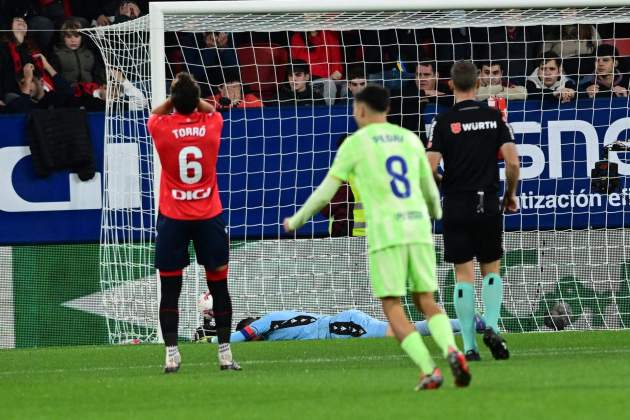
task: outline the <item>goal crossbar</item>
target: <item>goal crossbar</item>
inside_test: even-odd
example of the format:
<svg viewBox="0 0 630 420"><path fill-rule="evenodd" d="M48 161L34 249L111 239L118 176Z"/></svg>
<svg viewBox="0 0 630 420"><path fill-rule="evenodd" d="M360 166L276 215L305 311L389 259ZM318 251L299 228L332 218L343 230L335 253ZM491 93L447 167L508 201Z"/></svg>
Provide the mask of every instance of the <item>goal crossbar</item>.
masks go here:
<svg viewBox="0 0 630 420"><path fill-rule="evenodd" d="M274 0L272 1L202 1L196 2L192 1L157 3L150 3L151 12L163 13L170 15L184 15L205 12L210 12L219 14L230 13L255 13L324 12L395 11L409 11L436 10L436 2L432 0L389 0L385 1L363 0L347 0L341 3L336 0L320 0L316 2L308 2L292 0ZM507 10L511 9L560 8L601 7L618 7L630 5L628 0L602 0L595 2L591 0L512 0L508 2L504 0L452 0L446 3L439 3L439 10L473 9L477 10L500 9Z"/></svg>

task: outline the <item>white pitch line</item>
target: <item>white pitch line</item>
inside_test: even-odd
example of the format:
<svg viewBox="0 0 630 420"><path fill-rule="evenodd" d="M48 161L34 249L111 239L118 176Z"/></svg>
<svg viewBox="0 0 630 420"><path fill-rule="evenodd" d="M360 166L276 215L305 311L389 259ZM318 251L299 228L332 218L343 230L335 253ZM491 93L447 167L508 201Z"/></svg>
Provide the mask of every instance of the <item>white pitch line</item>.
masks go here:
<svg viewBox="0 0 630 420"><path fill-rule="evenodd" d="M335 358L314 358L255 360L238 361L244 366L255 365L297 363L314 364L335 363L351 361L383 361L390 360L407 359L407 355L387 355L385 356L355 356ZM93 367L84 367L78 368L33 370L7 371L0 372L0 376L4 376L34 374L61 374L75 372L88 372L109 371L137 369L159 369L164 366L157 364L151 364L149 365L123 366ZM563 356L570 352L573 354L617 354L630 353L630 348L607 349L591 348L582 348L569 347L565 348L553 348L530 351L516 352L511 355L517 359L521 357L534 356ZM181 364L186 367L190 366L195 367L211 366L214 362L200 363L186 363L185 361Z"/></svg>

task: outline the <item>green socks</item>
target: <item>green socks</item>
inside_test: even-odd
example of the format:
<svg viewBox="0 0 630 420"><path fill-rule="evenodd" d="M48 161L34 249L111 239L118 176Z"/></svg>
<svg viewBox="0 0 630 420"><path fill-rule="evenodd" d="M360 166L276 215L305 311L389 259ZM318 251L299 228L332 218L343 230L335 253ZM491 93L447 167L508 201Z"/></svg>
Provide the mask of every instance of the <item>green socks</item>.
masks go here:
<svg viewBox="0 0 630 420"><path fill-rule="evenodd" d="M401 347L409 356L413 360L415 364L419 366L423 373L429 375L433 372L435 365L428 350L422 340L420 335L416 330L403 339L401 343Z"/></svg>
<svg viewBox="0 0 630 420"><path fill-rule="evenodd" d="M429 329L434 340L443 353L445 358L448 354L449 347L456 348L454 337L450 321L446 314L441 313L433 316L428 322Z"/></svg>
<svg viewBox="0 0 630 420"><path fill-rule="evenodd" d="M454 302L455 310L461 326L461 332L464 344L464 351L477 350L476 335L474 318L475 312L475 293L473 284L466 282L457 282L454 291Z"/></svg>
<svg viewBox="0 0 630 420"><path fill-rule="evenodd" d="M483 278L482 297L485 309L484 319L487 326L492 328L497 333L499 333L498 324L502 302L503 294L503 283L501 277L495 273L490 273Z"/></svg>

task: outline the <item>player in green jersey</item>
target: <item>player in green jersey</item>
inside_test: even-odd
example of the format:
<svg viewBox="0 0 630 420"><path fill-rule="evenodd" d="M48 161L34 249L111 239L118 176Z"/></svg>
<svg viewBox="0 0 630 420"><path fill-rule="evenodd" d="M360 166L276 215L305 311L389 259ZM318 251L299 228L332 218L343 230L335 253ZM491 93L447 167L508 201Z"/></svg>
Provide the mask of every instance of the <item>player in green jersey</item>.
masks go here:
<svg viewBox="0 0 630 420"><path fill-rule="evenodd" d="M438 388L443 380L440 370L436 366L418 332L414 330L400 303L400 297L407 295L407 280L416 308L425 314L432 336L448 361L458 386L467 386L471 378L465 358L455 345L453 333L447 316L435 302L433 294L437 289L435 252L431 232L431 218L440 219L442 214L438 191L422 144L419 138L409 130L387 123L386 118L389 107L389 92L382 87L370 85L354 97L353 114L360 129L343 143L326 178L296 214L284 221L285 231L290 232L299 228L330 200L342 182L353 176L365 209L371 282L375 296L381 299L384 312L402 348L421 369L421 377L416 390Z"/></svg>

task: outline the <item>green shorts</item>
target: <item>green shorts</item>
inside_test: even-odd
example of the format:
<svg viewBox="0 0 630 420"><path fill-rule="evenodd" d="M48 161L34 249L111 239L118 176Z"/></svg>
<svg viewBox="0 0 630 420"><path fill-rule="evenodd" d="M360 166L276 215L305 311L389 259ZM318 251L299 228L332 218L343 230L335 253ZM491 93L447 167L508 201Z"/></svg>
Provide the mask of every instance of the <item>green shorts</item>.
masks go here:
<svg viewBox="0 0 630 420"><path fill-rule="evenodd" d="M369 254L369 265L371 282L374 294L377 298L400 296L406 296L408 290L412 292L433 292L437 290L436 266L436 256L434 246L430 244L413 243L413 244L393 246L376 251ZM407 289L407 279L410 283Z"/></svg>

